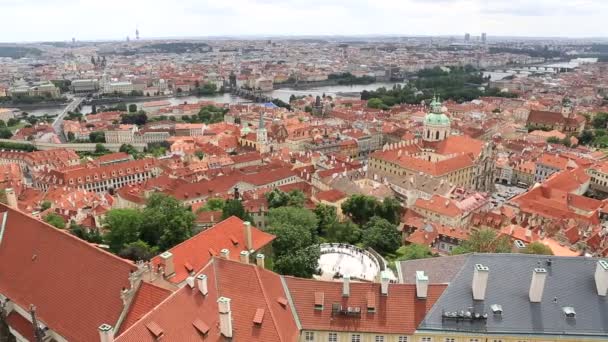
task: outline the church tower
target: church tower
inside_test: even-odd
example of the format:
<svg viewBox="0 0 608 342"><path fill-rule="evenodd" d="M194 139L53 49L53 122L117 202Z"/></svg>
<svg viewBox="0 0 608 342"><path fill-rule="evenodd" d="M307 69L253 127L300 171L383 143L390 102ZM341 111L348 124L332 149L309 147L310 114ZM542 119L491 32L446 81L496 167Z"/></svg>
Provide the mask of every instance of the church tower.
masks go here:
<svg viewBox="0 0 608 342"><path fill-rule="evenodd" d="M425 117L424 121L423 140L431 142L440 141L446 139L450 135L451 131L451 122L449 118L443 113L442 109L442 105L440 101L438 101L437 97L434 97L431 103L431 111Z"/></svg>
<svg viewBox="0 0 608 342"><path fill-rule="evenodd" d="M264 118L264 114L262 113L261 112L260 116L258 128L256 134L257 132L257 141L258 149L260 153L264 153L267 152L267 144L268 142L267 131L265 127Z"/></svg>

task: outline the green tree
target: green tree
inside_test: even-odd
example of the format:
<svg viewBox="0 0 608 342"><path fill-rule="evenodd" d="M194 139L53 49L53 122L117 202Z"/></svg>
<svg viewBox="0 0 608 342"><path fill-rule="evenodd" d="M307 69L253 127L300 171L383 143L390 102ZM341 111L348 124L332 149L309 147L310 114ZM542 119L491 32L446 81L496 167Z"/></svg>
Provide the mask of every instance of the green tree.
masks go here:
<svg viewBox="0 0 608 342"><path fill-rule="evenodd" d="M366 224L377 212L380 204L375 198L370 196L362 195L357 194L352 196L345 201L341 206L343 213L348 216L356 223L362 226Z"/></svg>
<svg viewBox="0 0 608 342"><path fill-rule="evenodd" d="M0 120L0 128L2 128L7 127L6 122L4 120Z"/></svg>
<svg viewBox="0 0 608 342"><path fill-rule="evenodd" d="M201 160L205 157L205 153L204 152L199 150L200 151L196 151L195 154L197 158Z"/></svg>
<svg viewBox="0 0 608 342"><path fill-rule="evenodd" d="M317 204L314 210L314 212L317 218L318 224L317 231L319 235L326 235L329 227L338 221L337 215L337 211L335 207L323 204Z"/></svg>
<svg viewBox="0 0 608 342"><path fill-rule="evenodd" d="M523 253L528 254L549 255L553 255L553 253L550 247L540 242L533 242L529 244L528 244L524 250Z"/></svg>
<svg viewBox="0 0 608 342"><path fill-rule="evenodd" d="M498 237L497 233L491 229L480 229L470 234L469 238L458 247L453 250L452 255L476 252L479 253L507 253L511 252L511 247L509 239L507 236Z"/></svg>
<svg viewBox="0 0 608 342"><path fill-rule="evenodd" d="M560 139L557 137L553 136L546 139L547 143L557 144L561 144L561 139Z"/></svg>
<svg viewBox="0 0 608 342"><path fill-rule="evenodd" d="M403 208L398 200L394 198L385 198L377 207L376 215L386 219L393 224L399 224L403 210Z"/></svg>
<svg viewBox="0 0 608 342"><path fill-rule="evenodd" d="M119 152L127 153L135 158L139 157L139 153L135 147L129 144L122 144L119 149Z"/></svg>
<svg viewBox="0 0 608 342"><path fill-rule="evenodd" d="M67 133L67 137L68 141L72 142L73 141L75 140L75 135L74 133L70 131L70 132Z"/></svg>
<svg viewBox="0 0 608 342"><path fill-rule="evenodd" d="M152 247L145 242L138 239L137 241L126 244L125 247L117 254L121 257L135 261L149 261L153 257L158 254L159 251L157 247Z"/></svg>
<svg viewBox="0 0 608 342"><path fill-rule="evenodd" d="M241 201L237 199L231 199L226 201L223 207L222 212L222 219L226 219L232 216L236 216L242 220L252 222L253 220L251 216L246 212L244 207Z"/></svg>
<svg viewBox="0 0 608 342"><path fill-rule="evenodd" d="M198 212L213 211L219 211L223 210L225 204L225 200L221 198L210 198L205 204L205 205L201 207L196 211Z"/></svg>
<svg viewBox="0 0 608 342"><path fill-rule="evenodd" d="M105 137L105 133L102 131L94 131L96 132L92 132L89 134L89 138L90 142L95 143L104 143L106 142Z"/></svg>
<svg viewBox="0 0 608 342"><path fill-rule="evenodd" d="M277 257L274 261L274 271L281 274L304 278L311 278L318 267L318 262L320 255L320 249L318 245L313 245L306 248L296 250L291 253Z"/></svg>
<svg viewBox="0 0 608 342"><path fill-rule="evenodd" d="M581 132L581 133L578 137L579 143L582 145L586 145L592 142L594 138L593 132L589 130L585 130Z"/></svg>
<svg viewBox="0 0 608 342"><path fill-rule="evenodd" d="M41 203L41 211L45 211L51 207L52 205L53 204L49 201L46 200Z"/></svg>
<svg viewBox="0 0 608 342"><path fill-rule="evenodd" d="M98 244L103 243L103 238L97 229L89 229L77 224L73 221L71 221L69 230L71 234L76 236L81 239L91 243L96 243Z"/></svg>
<svg viewBox="0 0 608 342"><path fill-rule="evenodd" d="M8 122L7 120L7 125L8 127L12 127L18 125L20 122L20 120L15 118L9 118Z"/></svg>
<svg viewBox="0 0 608 342"><path fill-rule="evenodd" d="M384 102L379 98L372 98L368 100L367 105L369 108L380 109L384 109L388 108L388 106L384 104Z"/></svg>
<svg viewBox="0 0 608 342"><path fill-rule="evenodd" d="M13 135L10 129L6 128L0 128L0 138L3 139L10 139Z"/></svg>
<svg viewBox="0 0 608 342"><path fill-rule="evenodd" d="M62 217L57 214L53 213L49 213L44 217L44 221L52 225L57 228L62 229L66 228L65 227L65 221Z"/></svg>
<svg viewBox="0 0 608 342"><path fill-rule="evenodd" d="M398 253L400 256L396 260L412 260L419 259L428 258L433 256L431 250L428 246L419 244L412 244L398 248Z"/></svg>
<svg viewBox="0 0 608 342"><path fill-rule="evenodd" d="M136 104L130 104L128 107L128 111L131 113L133 113L137 112L138 109Z"/></svg>
<svg viewBox="0 0 608 342"><path fill-rule="evenodd" d="M195 215L179 201L173 197L160 193L154 193L147 199L145 208L142 216L146 219L142 222L140 238L151 246L158 246L160 250L166 250L187 239L192 236Z"/></svg>
<svg viewBox="0 0 608 342"><path fill-rule="evenodd" d="M265 196L268 202L269 208L276 208L286 206L303 207L306 200L306 198L303 192L299 190L293 190L287 193L275 188L270 192L266 193Z"/></svg>
<svg viewBox="0 0 608 342"><path fill-rule="evenodd" d="M361 228L356 224L350 221L341 222L335 221L327 227L326 238L328 242L334 242L354 244L361 242L362 232Z"/></svg>
<svg viewBox="0 0 608 342"><path fill-rule="evenodd" d="M144 218L140 210L132 209L112 209L106 213L104 223L108 230L104 237L104 239L109 246L111 251L115 253L120 252L127 244L138 241L142 224Z"/></svg>
<svg viewBox="0 0 608 342"><path fill-rule="evenodd" d="M608 113L604 112L600 112L595 115L592 121L592 126L597 129L605 129L607 128L608 120Z"/></svg>
<svg viewBox="0 0 608 342"><path fill-rule="evenodd" d="M104 154L110 152L103 144L99 143L98 142L95 146L95 153L98 154Z"/></svg>
<svg viewBox="0 0 608 342"><path fill-rule="evenodd" d="M363 231L362 240L364 245L371 248L384 255L395 252L401 244L401 236L396 226L385 219L374 215L364 227Z"/></svg>

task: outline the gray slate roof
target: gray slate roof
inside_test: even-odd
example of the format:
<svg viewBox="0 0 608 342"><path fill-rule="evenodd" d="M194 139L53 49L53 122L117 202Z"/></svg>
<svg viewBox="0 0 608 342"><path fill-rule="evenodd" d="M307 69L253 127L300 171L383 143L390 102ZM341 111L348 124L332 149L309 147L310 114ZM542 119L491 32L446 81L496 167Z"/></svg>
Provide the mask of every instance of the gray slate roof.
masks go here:
<svg viewBox="0 0 608 342"><path fill-rule="evenodd" d="M594 277L598 259L578 257L559 257L551 256L551 265L547 264L547 256L519 254L468 254L447 288L420 325L418 330L438 330L447 331L520 334L540 334L608 337L608 298L597 295ZM474 301L472 297L472 282L475 264L481 264L490 268L486 293L484 301ZM541 303L530 303L529 298L529 289L532 277L533 269L539 267L545 268L548 272ZM442 318L442 312L466 311L472 307L475 312L488 314L487 320L463 321ZM572 307L576 313L576 318L566 318L563 307ZM503 315L494 315L490 307L494 304L502 305ZM435 283L431 272L428 282ZM447 260L455 267L459 263ZM441 262L441 258L435 258L434 262ZM409 268L401 264L401 270Z"/></svg>

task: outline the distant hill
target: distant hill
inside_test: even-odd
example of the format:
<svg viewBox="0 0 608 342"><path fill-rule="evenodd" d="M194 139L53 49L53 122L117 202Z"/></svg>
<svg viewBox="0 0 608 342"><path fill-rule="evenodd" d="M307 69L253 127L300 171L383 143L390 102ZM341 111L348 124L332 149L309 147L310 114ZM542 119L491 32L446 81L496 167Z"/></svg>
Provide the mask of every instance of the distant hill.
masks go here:
<svg viewBox="0 0 608 342"><path fill-rule="evenodd" d="M22 58L28 56L38 56L42 54L42 51L38 49L20 46L0 46L0 57L7 57L15 59Z"/></svg>

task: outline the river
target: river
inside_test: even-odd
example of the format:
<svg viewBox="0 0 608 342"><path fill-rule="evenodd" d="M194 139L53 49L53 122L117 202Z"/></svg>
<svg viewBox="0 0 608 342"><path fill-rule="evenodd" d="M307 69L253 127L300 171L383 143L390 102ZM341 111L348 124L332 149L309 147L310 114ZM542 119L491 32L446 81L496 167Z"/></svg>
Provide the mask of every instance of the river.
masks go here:
<svg viewBox="0 0 608 342"><path fill-rule="evenodd" d="M346 97L359 98L358 93L367 90L375 90L381 87L392 88L396 83L386 83L379 82L366 85L354 85L350 86L346 85L330 86L317 87L306 89L298 89L284 88L275 90L266 94L272 97L288 102L291 95L300 96L312 95L315 96L324 94L334 97L343 97L349 95ZM190 103L194 103L200 101L211 101L219 103L229 103L233 104L240 103L248 103L250 101L241 97L227 93L211 96L195 97L197 96L173 97L162 99L168 101L173 105L181 104L185 102ZM64 107L51 107L27 111L30 115L41 116L45 114L54 115L60 114ZM86 105L82 107L82 112L86 114L91 112L91 106ZM149 101L143 100L127 103L134 103L139 105Z"/></svg>

